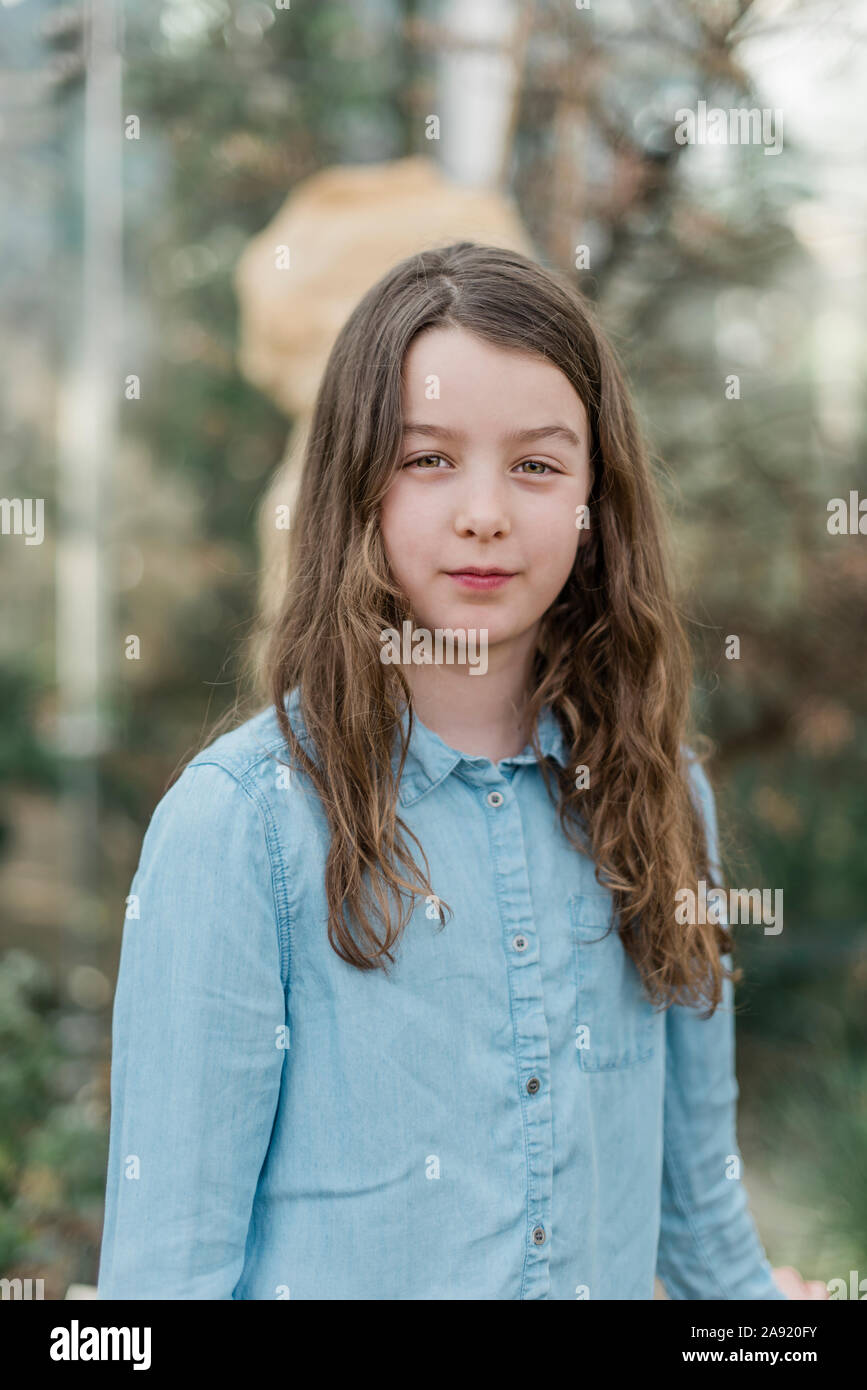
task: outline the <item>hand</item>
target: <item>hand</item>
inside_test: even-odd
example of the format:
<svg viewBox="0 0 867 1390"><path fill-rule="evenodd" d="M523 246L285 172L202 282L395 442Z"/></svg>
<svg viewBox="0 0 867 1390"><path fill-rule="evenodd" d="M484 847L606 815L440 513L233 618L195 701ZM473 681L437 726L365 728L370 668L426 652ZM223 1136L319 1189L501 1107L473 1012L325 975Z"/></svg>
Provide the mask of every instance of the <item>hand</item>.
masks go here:
<svg viewBox="0 0 867 1390"><path fill-rule="evenodd" d="M792 1300L828 1300L829 1294L826 1285L820 1280L813 1280L805 1281L794 1268L788 1266L773 1269L772 1273L776 1284L787 1297Z"/></svg>

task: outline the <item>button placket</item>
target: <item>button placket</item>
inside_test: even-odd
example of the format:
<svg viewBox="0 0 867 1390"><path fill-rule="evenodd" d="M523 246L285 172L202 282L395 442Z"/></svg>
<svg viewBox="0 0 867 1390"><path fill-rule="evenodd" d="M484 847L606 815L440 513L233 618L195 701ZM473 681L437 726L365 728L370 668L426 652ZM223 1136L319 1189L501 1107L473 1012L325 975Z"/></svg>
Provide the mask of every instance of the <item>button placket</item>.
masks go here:
<svg viewBox="0 0 867 1390"><path fill-rule="evenodd" d="M531 893L528 854L519 802L513 784L499 784L493 769L487 769L486 786L479 787L488 815L490 841L496 866L496 899L499 918L502 924L511 1010L514 1023L514 1056L521 1103L518 1123L524 1127L526 1162L528 1236L531 1254L524 1269L520 1298L545 1297L549 1284L549 1236L547 1225L550 1218L553 1180L553 1129L549 1078L551 1064L548 1025L544 1004L541 967Z"/></svg>

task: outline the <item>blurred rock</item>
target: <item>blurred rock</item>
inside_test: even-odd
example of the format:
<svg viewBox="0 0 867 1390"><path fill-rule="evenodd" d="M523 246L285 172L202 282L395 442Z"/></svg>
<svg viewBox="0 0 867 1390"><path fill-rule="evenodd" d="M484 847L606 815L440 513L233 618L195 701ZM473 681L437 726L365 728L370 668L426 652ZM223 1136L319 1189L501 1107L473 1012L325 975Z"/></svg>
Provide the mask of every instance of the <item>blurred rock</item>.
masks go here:
<svg viewBox="0 0 867 1390"><path fill-rule="evenodd" d="M434 162L420 155L382 164L339 166L325 169L297 185L269 224L251 241L241 257L234 277L240 312L239 370L292 417L310 412L329 349L351 309L370 286L395 263L413 252L464 238L508 246L532 255L530 240L512 203L497 193L455 185L446 180ZM276 268L276 249L289 247L291 269Z"/></svg>

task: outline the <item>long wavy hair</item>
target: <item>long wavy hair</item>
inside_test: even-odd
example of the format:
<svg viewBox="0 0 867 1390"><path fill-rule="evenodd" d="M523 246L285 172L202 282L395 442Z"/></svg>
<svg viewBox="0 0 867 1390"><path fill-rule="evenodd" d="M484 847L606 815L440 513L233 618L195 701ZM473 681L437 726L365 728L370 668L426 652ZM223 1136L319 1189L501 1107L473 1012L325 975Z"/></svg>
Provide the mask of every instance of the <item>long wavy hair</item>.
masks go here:
<svg viewBox="0 0 867 1390"><path fill-rule="evenodd" d="M402 448L401 370L415 335L434 326L458 326L500 346L539 355L562 371L584 404L591 429L590 533L560 594L541 620L526 711L534 750L564 833L578 852L593 856L597 879L613 890L619 933L655 1006L678 1002L717 1007L724 977L739 978L720 957L734 949L728 930L714 923L685 926L675 923L676 892L704 880L722 885L709 862L703 824L690 795L683 747L704 741L691 729L691 650L673 595L672 568L662 506L621 366L586 300L566 277L508 249L463 241L412 255L395 266L361 299L334 342L319 388L288 538L290 568L281 612L260 639L264 660L262 691L271 700L294 765L309 776L323 802L331 837L325 876L329 942L338 955L361 970L385 967L420 895L432 894L425 850L397 813L397 794L413 726L411 691L401 667L381 661L381 630L413 620L411 605L390 571L380 529L380 508ZM541 754L536 720L544 705L551 706L570 749L568 768ZM311 757L287 718L286 696L297 689ZM577 790L574 768L590 767L590 786ZM407 836L419 850L425 873L409 850Z"/></svg>

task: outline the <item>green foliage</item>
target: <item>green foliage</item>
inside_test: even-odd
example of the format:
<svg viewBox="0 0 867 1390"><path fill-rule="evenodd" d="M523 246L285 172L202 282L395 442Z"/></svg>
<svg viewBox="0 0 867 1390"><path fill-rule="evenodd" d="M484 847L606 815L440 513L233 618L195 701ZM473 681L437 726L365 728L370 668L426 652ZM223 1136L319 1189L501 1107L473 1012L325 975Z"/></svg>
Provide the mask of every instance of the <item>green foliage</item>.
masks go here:
<svg viewBox="0 0 867 1390"><path fill-rule="evenodd" d="M100 1104L93 1087L59 1035L69 1016L63 1012L49 968L28 953L10 950L0 962L0 1268L7 1274L46 1278L46 1297L63 1297L67 1282L92 1278L101 1214L107 1154L104 1106Z"/></svg>

